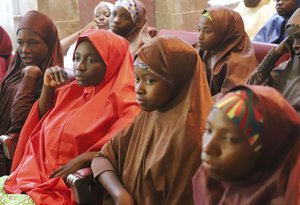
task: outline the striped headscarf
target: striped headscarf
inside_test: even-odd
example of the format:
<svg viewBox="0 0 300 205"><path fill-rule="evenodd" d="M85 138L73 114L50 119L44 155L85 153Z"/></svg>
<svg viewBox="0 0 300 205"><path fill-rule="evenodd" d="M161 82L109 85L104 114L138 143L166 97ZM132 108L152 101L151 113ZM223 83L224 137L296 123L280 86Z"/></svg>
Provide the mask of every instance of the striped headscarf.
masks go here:
<svg viewBox="0 0 300 205"><path fill-rule="evenodd" d="M262 148L262 144L260 141L260 139L263 127L263 118L261 113L257 107L258 101L258 97L249 89L241 89L227 94L219 101L213 106L223 111L234 123L243 134L244 136L248 138L249 144L254 147L254 150L257 151Z"/></svg>

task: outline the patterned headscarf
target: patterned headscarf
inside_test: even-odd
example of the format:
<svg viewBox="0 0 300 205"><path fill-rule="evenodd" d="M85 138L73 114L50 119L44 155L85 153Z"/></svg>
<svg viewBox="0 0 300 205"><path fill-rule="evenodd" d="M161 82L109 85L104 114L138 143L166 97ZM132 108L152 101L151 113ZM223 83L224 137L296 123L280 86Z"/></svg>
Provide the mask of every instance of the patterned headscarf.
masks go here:
<svg viewBox="0 0 300 205"><path fill-rule="evenodd" d="M140 10L138 4L133 0L117 0L115 3L115 7L120 6L126 9L130 14L134 23L135 23L139 15Z"/></svg>
<svg viewBox="0 0 300 205"><path fill-rule="evenodd" d="M250 145L253 146L255 151L259 151L262 147L262 143L260 141L261 134L263 129L263 118L261 112L257 108L258 101L258 97L249 89L241 89L227 94L219 101L213 106L221 110L226 114L229 119L231 119L238 128L243 133L245 137L247 137Z"/></svg>
<svg viewBox="0 0 300 205"><path fill-rule="evenodd" d="M201 16L207 17L212 23L212 17L209 11L205 10L204 10Z"/></svg>

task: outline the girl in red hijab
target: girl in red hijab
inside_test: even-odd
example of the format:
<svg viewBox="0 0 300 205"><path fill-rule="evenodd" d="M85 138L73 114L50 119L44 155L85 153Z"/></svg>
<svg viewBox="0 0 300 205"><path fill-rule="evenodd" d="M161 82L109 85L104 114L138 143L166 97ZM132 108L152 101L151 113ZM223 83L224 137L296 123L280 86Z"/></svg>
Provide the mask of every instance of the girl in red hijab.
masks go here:
<svg viewBox="0 0 300 205"><path fill-rule="evenodd" d="M201 205L285 205L296 205L297 197L299 197L300 163L300 119L296 112L284 98L273 88L258 86L253 86L245 87L241 86L232 90L214 105L208 117L206 125L206 130L203 136L202 151L202 165L196 174L193 179L194 195L195 205Z"/></svg>
<svg viewBox="0 0 300 205"><path fill-rule="evenodd" d="M76 172L80 168L89 166L93 157L107 140L127 126L140 111L135 99L133 71L133 62L127 41L111 32L102 30L90 30L85 32L79 37L74 54L74 72L76 80L55 90L57 85L61 85L67 82L62 68L54 67L47 69L44 78L44 83L41 97L34 105L21 133L12 167L12 172L5 183L5 192L15 194L26 193L37 204L52 204L59 205L72 204L72 196L71 191L66 185L64 181L68 174Z"/></svg>
<svg viewBox="0 0 300 205"><path fill-rule="evenodd" d="M12 49L12 45L11 40L9 36L5 30L0 26L0 84L6 73L8 66L9 57L11 56Z"/></svg>

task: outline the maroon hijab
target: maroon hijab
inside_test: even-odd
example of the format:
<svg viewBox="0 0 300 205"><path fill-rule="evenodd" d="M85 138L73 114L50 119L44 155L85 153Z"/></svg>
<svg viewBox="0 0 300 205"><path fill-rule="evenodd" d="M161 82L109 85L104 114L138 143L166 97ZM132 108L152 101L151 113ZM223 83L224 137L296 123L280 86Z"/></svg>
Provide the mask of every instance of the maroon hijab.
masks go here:
<svg viewBox="0 0 300 205"><path fill-rule="evenodd" d="M210 51L199 52L205 63L212 96L213 96L221 92L225 92L237 85L245 84L253 69L257 67L258 64L255 55L254 49L248 36L245 31L243 21L239 13L224 7L214 7L206 9L210 14L214 32L216 36L216 48Z"/></svg>
<svg viewBox="0 0 300 205"><path fill-rule="evenodd" d="M0 26L0 83L1 83L6 73L8 65L8 61L12 51L12 45L11 40L9 36L5 30Z"/></svg>
<svg viewBox="0 0 300 205"><path fill-rule="evenodd" d="M19 89L21 82L24 78L22 75L22 71L24 67L20 56L18 52L16 52L12 63L9 67L8 71L0 87L0 134L4 134L8 132L10 128L11 122L12 109L15 115L17 115L19 119L25 120L31 107L33 102L29 105L19 106L19 110L14 110L14 108L12 105L15 100L17 91ZM56 27L52 21L49 17L37 11L32 10L25 14L22 18L18 28L17 33L20 29L27 28L31 30L37 34L43 39L46 44L48 48L48 55L41 65L38 65L43 73L45 72L46 68L57 65L63 66L63 55L60 44L58 34ZM33 101L39 97L42 86L42 82L39 82L38 88L36 91ZM15 125L19 128L23 125ZM24 122L20 122L21 124Z"/></svg>
<svg viewBox="0 0 300 205"><path fill-rule="evenodd" d="M193 179L194 200L196 205L236 205L241 204L249 205L258 204L269 205L296 204L299 190L300 166L300 118L288 102L274 89L269 87L255 86L242 87L241 86L232 90L245 89L250 89L258 98L257 108L263 117L263 126L261 134L262 154L262 161L252 175L242 181L229 183L221 182L209 178L204 169L200 167Z"/></svg>

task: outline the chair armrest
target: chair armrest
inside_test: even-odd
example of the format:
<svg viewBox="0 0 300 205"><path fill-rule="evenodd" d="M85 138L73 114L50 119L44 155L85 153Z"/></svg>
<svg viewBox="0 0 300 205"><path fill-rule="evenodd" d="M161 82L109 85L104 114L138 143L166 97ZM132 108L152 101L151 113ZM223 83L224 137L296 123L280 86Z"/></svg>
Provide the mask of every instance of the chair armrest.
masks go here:
<svg viewBox="0 0 300 205"><path fill-rule="evenodd" d="M71 187L73 195L74 202L78 203L79 204L101 204L102 197L103 193L103 189L98 185L96 184L94 180L93 175L91 168L86 168L78 170L75 174L72 174L68 175L67 180L67 185Z"/></svg>
<svg viewBox="0 0 300 205"><path fill-rule="evenodd" d="M13 133L11 134L5 135L1 135L0 138L0 144L2 144L5 156L7 158L12 161L14 154L16 148L19 135L18 133Z"/></svg>

